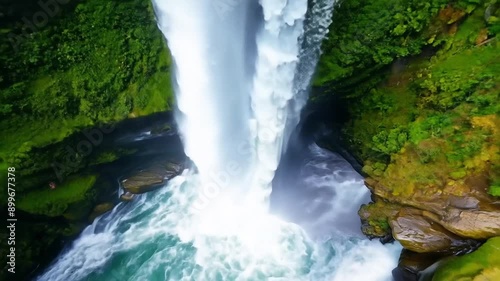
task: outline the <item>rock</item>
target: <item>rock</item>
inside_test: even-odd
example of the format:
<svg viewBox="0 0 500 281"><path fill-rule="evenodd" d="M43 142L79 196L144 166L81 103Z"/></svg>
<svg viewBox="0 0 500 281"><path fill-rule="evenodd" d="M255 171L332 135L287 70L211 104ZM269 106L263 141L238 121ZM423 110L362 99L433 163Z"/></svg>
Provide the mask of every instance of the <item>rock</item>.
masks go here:
<svg viewBox="0 0 500 281"><path fill-rule="evenodd" d="M412 273L413 275L417 275L422 271L423 271L436 262L444 257L444 255L435 253L418 253L407 250L404 249L401 253L398 264L398 268L400 268L405 271Z"/></svg>
<svg viewBox="0 0 500 281"><path fill-rule="evenodd" d="M382 242L391 242L393 239L391 230L388 222L389 218L394 217L398 212L401 206L385 202L378 197L373 198L376 203L371 203L367 205L363 205L358 212L359 217L360 216L362 224L362 229L363 233L371 239L376 238L380 238Z"/></svg>
<svg viewBox="0 0 500 281"><path fill-rule="evenodd" d="M172 162L162 163L158 162L151 165L147 168L142 170L127 178L122 181L122 186L125 191L134 194L140 194L148 192L156 189L162 186L170 179L182 173L184 166L182 163L176 163Z"/></svg>
<svg viewBox="0 0 500 281"><path fill-rule="evenodd" d="M394 238L400 242L404 248L417 253L435 252L446 253L454 253L462 250L465 248L472 248L470 247L476 243L467 239L464 239L444 229L440 224L436 223L422 215L422 211L409 208L405 208L393 219L389 221Z"/></svg>
<svg viewBox="0 0 500 281"><path fill-rule="evenodd" d="M500 236L500 212L496 212L476 210L463 210L456 208L448 208L448 209L444 217L440 217L430 212L424 212L423 214L428 218L444 226L448 230L460 236L476 239L486 239L497 236Z"/></svg>
<svg viewBox="0 0 500 281"><path fill-rule="evenodd" d="M92 212L89 217L89 221L92 222L98 217L105 213L106 213L114 208L115 205L112 203L107 202L109 203L103 203L96 206L94 208Z"/></svg>
<svg viewBox="0 0 500 281"><path fill-rule="evenodd" d="M482 45L486 40L487 42L488 36L488 30L487 28L483 28L479 33L475 41L476 45Z"/></svg>
<svg viewBox="0 0 500 281"><path fill-rule="evenodd" d="M120 199L123 201L132 201L134 196L135 196L135 195L129 192L127 192L123 193L120 197Z"/></svg>
<svg viewBox="0 0 500 281"><path fill-rule="evenodd" d="M366 179L365 183L371 190L376 199L375 203L370 204L370 208L362 207L360 213L363 223L363 232L369 236L385 233L378 230L376 222L387 219L392 230L392 234L395 239L400 241L405 248L419 253L432 252L462 253L470 251L476 247L478 243L472 240L483 240L500 235L500 209L496 199L485 193L484 188L487 184L484 176L478 175L461 182L451 181L442 189L427 190L423 189L416 189L412 194L393 194L392 190L375 180L370 178Z"/></svg>
<svg viewBox="0 0 500 281"><path fill-rule="evenodd" d="M167 132L171 131L172 128L171 128L170 124L161 124L156 126L151 129L151 134L154 135L160 135Z"/></svg>

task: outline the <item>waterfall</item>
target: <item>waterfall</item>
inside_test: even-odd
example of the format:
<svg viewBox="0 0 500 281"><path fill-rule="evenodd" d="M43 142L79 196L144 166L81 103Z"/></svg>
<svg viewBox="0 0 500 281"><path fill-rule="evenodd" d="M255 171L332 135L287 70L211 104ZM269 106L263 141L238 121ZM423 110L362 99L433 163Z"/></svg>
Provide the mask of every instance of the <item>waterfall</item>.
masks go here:
<svg viewBox="0 0 500 281"><path fill-rule="evenodd" d="M299 225L287 222L268 212L271 183L290 134L298 122L301 110L307 99L308 88L320 53L320 43L327 32L334 0L153 0L159 27L165 36L174 61L174 81L178 109L176 115L186 153L193 162L192 167L157 191L137 196L134 202L118 205L113 211L98 218L80 236L37 280L45 280L238 280L390 280L390 271L396 264L397 245L385 247L378 242L334 232L327 239L313 240ZM348 185L359 198L368 192L360 181ZM355 220L358 214L350 214Z"/></svg>

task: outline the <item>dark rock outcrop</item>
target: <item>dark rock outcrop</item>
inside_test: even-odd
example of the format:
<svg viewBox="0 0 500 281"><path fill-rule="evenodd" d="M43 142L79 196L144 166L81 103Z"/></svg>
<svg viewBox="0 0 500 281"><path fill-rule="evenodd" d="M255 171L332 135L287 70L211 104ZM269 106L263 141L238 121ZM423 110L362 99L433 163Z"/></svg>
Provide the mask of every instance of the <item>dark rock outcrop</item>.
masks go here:
<svg viewBox="0 0 500 281"><path fill-rule="evenodd" d="M184 169L185 165L181 162L157 162L152 164L148 167L137 172L129 177L121 181L122 186L125 191L125 198L131 197L126 193L134 194L140 194L148 192L156 189L164 185L167 181L176 176L180 174Z"/></svg>
<svg viewBox="0 0 500 281"><path fill-rule="evenodd" d="M94 219L110 211L114 208L115 205L112 203L108 202L106 203L102 203L98 205L95 206L92 212L89 217L89 222L95 221L94 220Z"/></svg>

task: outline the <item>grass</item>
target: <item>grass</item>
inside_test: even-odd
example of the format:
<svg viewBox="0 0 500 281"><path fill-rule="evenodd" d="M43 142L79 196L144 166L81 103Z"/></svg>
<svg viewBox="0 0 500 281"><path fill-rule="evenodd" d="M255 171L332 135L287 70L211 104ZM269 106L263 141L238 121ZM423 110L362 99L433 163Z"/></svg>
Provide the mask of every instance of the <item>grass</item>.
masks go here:
<svg viewBox="0 0 500 281"><path fill-rule="evenodd" d="M18 208L31 214L44 215L51 217L59 216L64 214L70 204L80 202L85 200L88 193L94 185L98 175L90 175L69 179L65 182L54 189L50 189L48 186L29 193L19 199L17 203Z"/></svg>

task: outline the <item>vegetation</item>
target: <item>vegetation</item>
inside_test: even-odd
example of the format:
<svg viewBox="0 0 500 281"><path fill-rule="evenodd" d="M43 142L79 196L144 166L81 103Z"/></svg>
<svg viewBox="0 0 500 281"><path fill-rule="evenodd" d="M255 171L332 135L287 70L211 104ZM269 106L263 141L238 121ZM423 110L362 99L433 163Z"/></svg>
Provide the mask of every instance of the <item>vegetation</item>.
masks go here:
<svg viewBox="0 0 500 281"><path fill-rule="evenodd" d="M496 237L489 240L476 251L470 254L459 257L446 262L438 268L432 280L435 281L441 281L454 280L458 281L473 280L500 280L500 237Z"/></svg>
<svg viewBox="0 0 500 281"><path fill-rule="evenodd" d="M417 188L439 190L451 181L462 181L474 173L488 173L489 191L492 195L498 194L499 175L497 169L500 158L498 148L500 143L499 126L499 73L498 64L500 60L499 43L497 39L499 9L494 1L432 1L424 3L420 1L396 1L394 11L382 8L386 1L343 1L336 12L339 16L334 22L316 82L319 86L327 86L338 94L348 88L347 98L357 97L350 102L351 120L345 127L345 133L355 154L365 162L364 170L367 174L380 180L386 186L390 186L395 194L410 194ZM411 7L405 10L399 5ZM360 75L365 69L368 75ZM391 62L392 67L383 67Z"/></svg>
<svg viewBox="0 0 500 281"><path fill-rule="evenodd" d="M362 93L382 80L378 75L380 69L391 63L396 59L421 54L425 46L437 46L442 44L443 27L455 24L479 5L490 4L495 6L495 1L472 0L434 0L430 1L404 0L391 1L391 9L387 9L387 1L379 0L372 1L362 0L342 0L337 2L337 6L333 15L334 20L330 27L330 33L322 48L324 52L320 61L318 73L314 82L314 86L326 86L325 91L353 95ZM489 18L491 26L490 32L496 34L499 28L497 17L493 16ZM442 20L436 21L436 16L438 12Z"/></svg>
<svg viewBox="0 0 500 281"><path fill-rule="evenodd" d="M16 167L16 214L23 217L17 224L16 258L23 261L16 269L16 277L25 280L34 269L42 269L61 249L63 240L78 233L84 227L97 195L108 192L110 187L102 185L107 181L93 172L81 172L90 166L114 161L132 151L103 145L93 146L89 155L83 156L78 149L78 144L89 139L83 133L85 129L115 123L121 120L169 110L173 102L170 69L171 60L162 35L157 27L151 2L146 0L84 0L64 1L6 0L0 3L0 108L0 180L7 183L7 167ZM0 188L0 203L4 205L6 194L6 184ZM39 6L43 3L50 2L54 5L47 10ZM56 189L49 189L49 181L57 182ZM5 280L7 272L5 264L0 279ZM53 163L60 163L55 172ZM37 17L41 12L46 18ZM0 234L2 240L7 236Z"/></svg>
<svg viewBox="0 0 500 281"><path fill-rule="evenodd" d="M0 15L3 19L0 30L7 35L0 38L0 128L0 166L16 166L23 181L23 189L31 189L50 179L47 175L55 176L52 170L51 163L68 153L64 148L69 145L75 149L79 136L74 134L85 128L118 121L128 117L134 117L169 110L172 103L172 91L169 68L170 57L163 38L156 25L150 1L138 0L117 1L113 0L101 1L94 0L76 1L65 5L61 4L42 26L32 27L36 22L34 15L42 9L36 1L25 0L2 3L7 13ZM89 164L117 160L117 152L100 152L108 155L95 155L94 159L79 163L78 167L67 172L64 176L75 172Z"/></svg>
<svg viewBox="0 0 500 281"><path fill-rule="evenodd" d="M341 96L349 110L350 115L343 127L343 138L353 154L364 164L363 170L373 191L375 202L362 207L359 212L363 225L363 232L371 237L387 238L391 233L389 222L405 208L434 212L432 207L446 209L448 196L462 198L472 192L486 202L496 202L500 193L500 56L498 36L500 29L500 3L495 0L447 0L419 1L405 0L391 1L391 9L387 9L387 0L339 0L314 83L317 90L314 99L320 101L334 95ZM450 274L451 278L438 280L473 280ZM427 201L431 203L421 209L419 203Z"/></svg>
<svg viewBox="0 0 500 281"><path fill-rule="evenodd" d="M90 176L80 177L66 181L63 185L58 186L54 189L47 188L43 190L38 190L30 193L25 196L20 198L17 204L18 209L34 214L45 215L51 217L62 216L70 204L85 201L87 196L91 196L89 192L96 182L96 175L88 175Z"/></svg>

